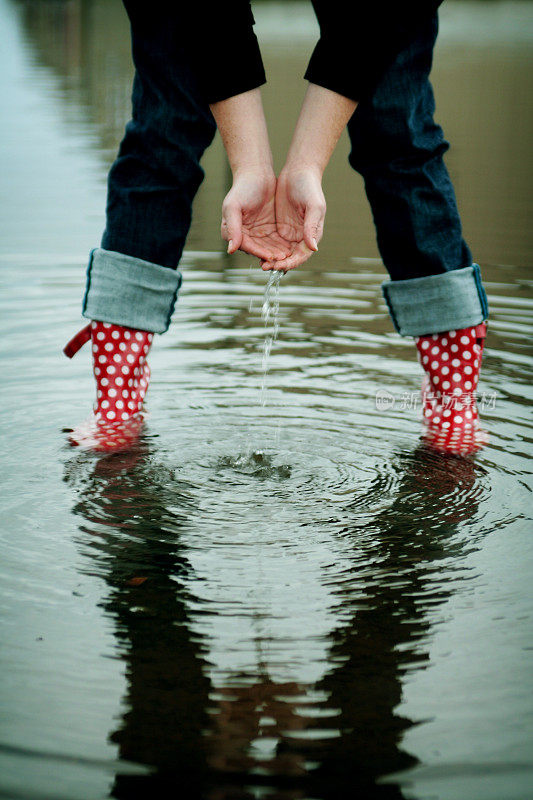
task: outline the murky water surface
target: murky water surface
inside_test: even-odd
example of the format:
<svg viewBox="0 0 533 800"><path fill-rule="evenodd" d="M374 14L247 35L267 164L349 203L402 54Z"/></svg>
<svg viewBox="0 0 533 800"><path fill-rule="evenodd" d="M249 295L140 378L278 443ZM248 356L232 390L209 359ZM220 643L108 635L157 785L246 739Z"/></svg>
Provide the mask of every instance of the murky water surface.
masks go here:
<svg viewBox="0 0 533 800"><path fill-rule="evenodd" d="M69 448L62 430L86 417L94 395L87 351L68 363L60 349L79 324L85 260L102 232L106 171L127 118L131 72L127 25L118 2L0 2L2 116L0 164L3 472L1 581L2 627L1 797L63 800L181 796L212 799L321 800L352 797L522 800L533 795L531 533L531 420L529 413L532 318L531 127L532 6L528 3L449 3L443 8L434 75L439 119L453 145L447 159L455 181L467 238L484 272L492 313L481 391L490 444L475 460L433 455L420 447L416 401L421 378L412 343L394 334L378 289L384 275L361 182L347 167L345 140L327 171L328 229L319 254L264 295L268 277L244 256L227 258L218 237L219 210L229 178L219 141L204 158L208 177L199 194L183 269L185 279L172 329L153 348L148 426L139 447L127 454L99 457ZM317 32L307 6L288 2L258 7L257 22L271 83L264 93L279 165L304 87L300 78ZM375 393L391 392L394 405L377 409Z"/></svg>

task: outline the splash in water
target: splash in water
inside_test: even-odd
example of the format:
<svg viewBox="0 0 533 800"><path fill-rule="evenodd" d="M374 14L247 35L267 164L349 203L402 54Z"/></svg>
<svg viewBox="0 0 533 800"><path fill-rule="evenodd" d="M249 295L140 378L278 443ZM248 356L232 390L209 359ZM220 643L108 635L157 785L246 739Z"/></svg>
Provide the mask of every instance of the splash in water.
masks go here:
<svg viewBox="0 0 533 800"><path fill-rule="evenodd" d="M275 480L282 480L291 477L291 466L286 464L275 464L272 456L260 450L256 450L241 455L221 457L218 462L218 468L230 468L244 476L249 476L253 478L261 478Z"/></svg>
<svg viewBox="0 0 533 800"><path fill-rule="evenodd" d="M265 289L261 315L267 331L263 346L263 351L262 366L263 374L261 390L261 405L265 407L266 401L266 385L270 354L273 343L276 339L279 331L279 289L281 277L283 273L280 271L271 271ZM269 321L272 320L271 328L269 329Z"/></svg>

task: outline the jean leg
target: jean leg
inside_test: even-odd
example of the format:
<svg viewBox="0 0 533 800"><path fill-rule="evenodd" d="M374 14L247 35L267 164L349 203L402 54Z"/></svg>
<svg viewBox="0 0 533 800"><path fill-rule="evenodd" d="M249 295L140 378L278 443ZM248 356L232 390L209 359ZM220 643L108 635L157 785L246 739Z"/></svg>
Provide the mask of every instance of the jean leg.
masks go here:
<svg viewBox="0 0 533 800"><path fill-rule="evenodd" d="M429 79L434 45L438 30L438 18L436 14L420 27L408 47L402 50L384 75L371 99L363 100L357 108L348 126L352 146L349 158L351 166L363 176L376 227L378 246L385 265L393 280L420 277L468 266L472 263L471 253L462 237L461 225L452 183L442 157L449 147L441 128L433 119L435 107L433 91Z"/></svg>
<svg viewBox="0 0 533 800"><path fill-rule="evenodd" d="M126 2L132 28L133 57L136 69L132 99L133 113L108 180L107 223L101 247L172 268L177 267L190 225L192 202L203 178L200 158L213 139L216 127L208 105L203 99L187 57L180 45L183 35L174 30L175 23L160 5Z"/></svg>
<svg viewBox="0 0 533 800"><path fill-rule="evenodd" d="M87 276L87 285L83 305L83 315L88 318L160 333L168 329L181 281L181 275L177 270L191 222L192 203L204 175L199 159L212 141L216 130L215 122L191 69L188 56L179 44L183 37L174 28L175 24L162 3L148 4L125 0L125 4L131 20L133 57L136 70L132 98L132 119L128 124L116 159L109 173L106 224L101 246L91 254Z"/></svg>
<svg viewBox="0 0 533 800"><path fill-rule="evenodd" d="M373 96L359 104L348 126L351 143L350 163L363 177L375 224L379 251L392 280L382 286L395 328L403 335L418 335L477 324L487 317L488 309L478 265L473 265L471 253L464 239L453 186L442 157L449 147L441 127L434 122L435 101L429 77L438 29L438 14L419 27L410 44L400 52L381 80Z"/></svg>

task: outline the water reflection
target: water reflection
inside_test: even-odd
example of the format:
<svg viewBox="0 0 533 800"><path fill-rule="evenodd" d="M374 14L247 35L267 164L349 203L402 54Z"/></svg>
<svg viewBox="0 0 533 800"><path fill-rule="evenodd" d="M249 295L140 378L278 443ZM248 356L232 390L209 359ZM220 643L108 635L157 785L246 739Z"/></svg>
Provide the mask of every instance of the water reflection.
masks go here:
<svg viewBox="0 0 533 800"><path fill-rule="evenodd" d="M116 623L117 655L125 661L128 687L125 703L127 709L119 728L111 734L111 740L118 744L121 758L159 767L157 777L140 777L141 784L155 790L168 772L198 788L206 766L202 732L208 723L207 706L209 683L202 670L204 659L201 644L190 636L189 596L181 584L191 568L180 547L180 530L192 508L192 499L187 487L160 474L151 464L149 450L141 445L138 450L92 463L83 455L69 465L67 479L78 484L79 501L73 510L85 519L89 527L83 526L80 542L93 562L93 567L109 586L109 595L102 607ZM128 776L118 776L112 793L113 797L129 797L141 787ZM172 512L165 500L172 502Z"/></svg>
<svg viewBox="0 0 533 800"><path fill-rule="evenodd" d="M77 110L81 111L98 133L98 149L108 161L114 159L118 140L122 137L124 126L131 114L131 87L133 72L128 20L120 1L100 2L93 0L67 0L63 2L51 2L40 0L14 0L20 11L23 30L39 64L53 71L60 81L60 90L66 102L66 118L75 123Z"/></svg>
<svg viewBox="0 0 533 800"><path fill-rule="evenodd" d="M380 776L413 766L415 758L401 748L403 732L415 723L398 712L405 676L428 665L427 642L439 609L467 576L461 573L461 560L473 543L458 533L462 524L475 518L481 490L480 468L471 461L439 456L421 447L412 453L398 453L394 460L399 480L391 504L368 524L360 526L361 500L346 506L347 519L354 519L334 534L348 541L352 556L339 571L328 573L335 597L336 622L327 642L327 670L317 683L273 680L261 651L273 643L262 638L260 624L247 644L257 669L229 676L225 685L214 685L209 676L210 642L193 631L197 614L213 613L190 591L192 564L182 534L196 515L196 486L176 478L173 470L157 464L157 456L145 442L135 452L99 458L79 454L69 462L65 479L76 488L77 500L74 511L82 520L78 542L88 560L86 570L104 578L109 590L102 609L115 621L116 655L125 662L127 685L123 717L110 739L118 745L120 758L156 768L152 775L117 775L111 797L132 798L145 791L159 797L164 788L188 786L188 796L221 800L261 796L286 800L344 797L356 787L364 788L365 797L403 798L399 786L376 784ZM234 604L249 602L249 591L236 590ZM269 621L275 638L276 619Z"/></svg>

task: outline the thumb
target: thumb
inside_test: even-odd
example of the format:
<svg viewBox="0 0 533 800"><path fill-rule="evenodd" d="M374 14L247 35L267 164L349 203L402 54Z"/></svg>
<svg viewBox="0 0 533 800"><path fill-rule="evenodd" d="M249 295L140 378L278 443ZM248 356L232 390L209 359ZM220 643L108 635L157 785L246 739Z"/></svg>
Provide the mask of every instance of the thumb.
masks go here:
<svg viewBox="0 0 533 800"><path fill-rule="evenodd" d="M242 241L242 213L241 208L237 205L232 203L228 203L223 205L221 231L222 238L228 241L228 248L227 252L231 254L237 251L241 245Z"/></svg>
<svg viewBox="0 0 533 800"><path fill-rule="evenodd" d="M322 205L314 205L307 208L304 220L304 224L303 235L304 241L308 248L314 251L318 250L318 243L322 237L326 207L325 203Z"/></svg>

